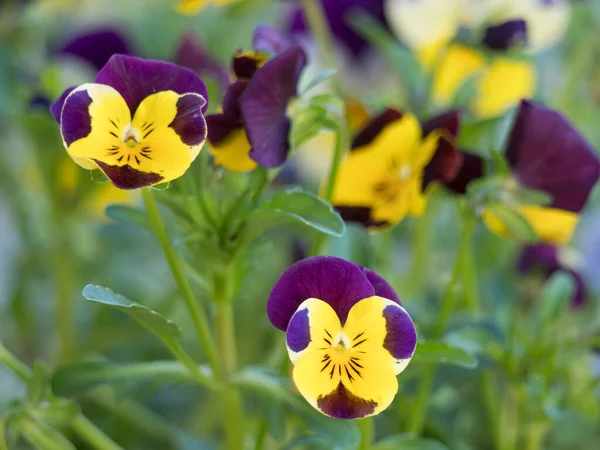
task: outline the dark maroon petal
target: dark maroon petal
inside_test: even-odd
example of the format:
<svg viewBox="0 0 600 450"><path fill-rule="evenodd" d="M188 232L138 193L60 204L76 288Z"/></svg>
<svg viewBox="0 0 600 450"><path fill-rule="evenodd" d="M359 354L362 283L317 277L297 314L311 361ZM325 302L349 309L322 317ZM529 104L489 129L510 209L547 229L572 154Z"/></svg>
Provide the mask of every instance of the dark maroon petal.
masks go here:
<svg viewBox="0 0 600 450"><path fill-rule="evenodd" d="M600 177L600 158L590 145L562 114L539 105L523 100L519 109L506 151L506 156L516 179L525 187L544 191L553 196L552 207L574 212L578 212L583 208L592 189Z"/></svg>
<svg viewBox="0 0 600 450"><path fill-rule="evenodd" d="M67 42L57 50L57 54L68 55L73 55L88 62L99 70L107 63L111 56L117 54L128 55L132 53L126 39L118 30L110 29L103 29L80 35Z"/></svg>
<svg viewBox="0 0 600 450"><path fill-rule="evenodd" d="M240 52L233 57L232 64L232 70L235 75L237 79L245 80L249 80L253 77L264 61L261 56L248 53L242 53Z"/></svg>
<svg viewBox="0 0 600 450"><path fill-rule="evenodd" d="M297 94L297 86L300 75L307 62L307 56L300 46L294 46L283 53L269 60L255 75L249 83L239 102L248 138L252 148L249 156L263 167L272 168L282 165L287 158L290 146L289 141L290 121L286 114L288 104Z"/></svg>
<svg viewBox="0 0 600 450"><path fill-rule="evenodd" d="M317 404L319 409L328 416L340 419L359 419L371 415L377 406L377 402L370 400L366 400L356 396L345 388L341 381L337 388L329 394L317 399Z"/></svg>
<svg viewBox="0 0 600 450"><path fill-rule="evenodd" d="M220 114L215 114L206 116L206 121L208 132L208 140L211 144L215 145L225 139L232 132L243 127L242 122L238 119L232 118L228 116Z"/></svg>
<svg viewBox="0 0 600 450"><path fill-rule="evenodd" d="M50 111L55 120L60 124L61 114L65 101L68 96L77 86L73 86L66 89L56 101L50 105Z"/></svg>
<svg viewBox="0 0 600 450"><path fill-rule="evenodd" d="M372 216L372 209L369 207L353 206L337 205L336 203L335 208L338 212L345 222L352 222L361 224L368 228L383 228L390 225L389 222L374 220Z"/></svg>
<svg viewBox="0 0 600 450"><path fill-rule="evenodd" d="M445 186L452 191L459 194L465 194L469 183L484 176L484 159L477 155L469 152L460 151L461 156L461 164L454 178L450 181L444 182Z"/></svg>
<svg viewBox="0 0 600 450"><path fill-rule="evenodd" d="M373 287L359 266L340 258L328 256L311 257L294 264L284 272L276 283L272 290L267 303L267 311L269 319L276 328L285 331L291 318L302 302L310 298L316 298L326 302L334 309L343 325L351 307L359 301L375 294Z"/></svg>
<svg viewBox="0 0 600 450"><path fill-rule="evenodd" d="M190 146L195 146L205 142L207 135L207 127L205 119L202 112L202 109L206 103L205 98L194 94L188 94L179 98L176 105L177 109L177 114L169 126L178 134L182 142Z"/></svg>
<svg viewBox="0 0 600 450"><path fill-rule="evenodd" d="M361 266L359 266L369 281L372 285L375 291L375 295L391 300L401 305L401 302L392 286L382 277L378 274L372 270Z"/></svg>
<svg viewBox="0 0 600 450"><path fill-rule="evenodd" d="M513 46L520 45L525 45L527 42L527 31L526 22L523 20L515 20L492 26L487 28L483 39L483 44L487 47L494 50L505 50Z"/></svg>
<svg viewBox="0 0 600 450"><path fill-rule="evenodd" d="M294 40L290 37L285 35L275 28L267 25L258 25L254 31L253 36L253 47L256 52L264 52L272 55L276 55L285 51L294 44Z"/></svg>
<svg viewBox="0 0 600 450"><path fill-rule="evenodd" d="M371 143L386 126L402 118L402 113L392 108L388 108L377 116L371 119L368 124L361 129L354 138L351 147L353 149L365 146Z"/></svg>
<svg viewBox="0 0 600 450"><path fill-rule="evenodd" d="M320 0L332 33L338 42L342 44L355 55L359 55L368 45L366 41L353 30L347 23L349 13L356 11L366 13L378 19L383 23L385 23L383 7L383 0ZM292 14L287 28L294 34L306 34L309 28L302 8L298 8Z"/></svg>
<svg viewBox="0 0 600 450"><path fill-rule="evenodd" d="M301 309L295 313L290 321L286 331L286 339L287 345L293 352L300 352L306 348L311 343L310 332L310 326L308 312L309 314L308 308Z"/></svg>
<svg viewBox="0 0 600 450"><path fill-rule="evenodd" d="M201 78L189 69L178 66L174 64L160 61L148 60L122 55L114 55L99 72L95 79L96 83L108 85L117 90L124 98L133 116L141 101L153 93L171 90L179 94L192 93L201 94L208 102L208 95L206 87ZM203 107L202 112L206 112L207 104Z"/></svg>
<svg viewBox="0 0 600 450"><path fill-rule="evenodd" d="M415 350L417 342L417 336L416 329L412 320L408 314L403 308L390 305L384 309L383 315L386 321L386 335L383 346L388 350L393 357L397 359L403 360L411 358Z"/></svg>
<svg viewBox="0 0 600 450"><path fill-rule="evenodd" d="M423 125L423 136L427 136L432 132L437 130L441 135L437 148L431 160L424 170L423 181L422 185L424 191L432 181L448 182L454 179L458 172L463 162L463 154L455 146L455 140L459 131L459 114L456 110L434 117Z"/></svg>
<svg viewBox="0 0 600 450"><path fill-rule="evenodd" d="M94 161L102 171L110 180L115 186L121 189L128 190L140 188L156 184L160 182L163 178L162 176L156 173L150 173L142 172L128 165L122 166L111 166L94 159Z"/></svg>
<svg viewBox="0 0 600 450"><path fill-rule="evenodd" d="M182 37L178 45L174 61L178 65L185 67L201 75L205 75L213 78L217 81L224 87L229 84L229 76L226 68L211 57L211 56L202 45L194 33L190 31L185 33Z"/></svg>
<svg viewBox="0 0 600 450"><path fill-rule="evenodd" d="M89 111L89 107L92 103L92 99L86 89L70 94L64 103L62 110L60 122L61 133L64 141L67 147L77 140L87 137L91 132L91 117Z"/></svg>
<svg viewBox="0 0 600 450"><path fill-rule="evenodd" d="M228 87L225 93L222 106L223 114L233 118L240 119L241 121L241 113L239 103L240 98L248 85L248 80L237 80Z"/></svg>

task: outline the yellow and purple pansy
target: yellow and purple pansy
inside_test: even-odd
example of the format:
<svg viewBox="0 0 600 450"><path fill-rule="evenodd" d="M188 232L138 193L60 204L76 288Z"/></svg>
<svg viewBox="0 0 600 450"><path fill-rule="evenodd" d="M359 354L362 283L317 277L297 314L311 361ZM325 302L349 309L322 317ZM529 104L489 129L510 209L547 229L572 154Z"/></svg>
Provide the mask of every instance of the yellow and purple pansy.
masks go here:
<svg viewBox="0 0 600 450"><path fill-rule="evenodd" d="M207 106L207 92L204 82L191 70L161 61L148 60L122 55L114 55L98 73L94 82L67 89L51 107L51 112L59 124L63 141L68 153L77 164L86 169L100 169L114 185L122 189L134 189L166 182L182 176L200 152L206 138L207 130L203 113Z"/></svg>
<svg viewBox="0 0 600 450"><path fill-rule="evenodd" d="M438 116L421 125L414 115L400 112L393 109L387 109L368 123L354 138L350 151L341 162L334 190L332 203L346 221L358 222L372 229L384 228L395 225L407 215L420 216L425 210L427 189L433 182L446 182L452 180L460 167L462 155L453 145L459 129L459 116L454 111Z"/></svg>
<svg viewBox="0 0 600 450"><path fill-rule="evenodd" d="M396 376L406 368L415 351L417 338L415 326L390 285L378 273L337 257L319 256L305 259L288 268L277 281L268 299L267 310L269 319L276 328L286 332L286 340L289 356L294 365L293 378L299 391L311 405L327 416L343 419L357 419L378 414L390 405L398 389Z"/></svg>
<svg viewBox="0 0 600 450"><path fill-rule="evenodd" d="M505 156L512 172L512 182L529 189L542 191L550 195L552 200L548 206L527 205L520 206L520 212L538 234L540 241L559 245L568 242L571 238L579 218L579 213L584 207L592 189L600 177L600 157L585 139L569 122L563 115L551 109L523 100L520 105L508 142ZM448 187L459 192L464 192L469 182L482 176L484 163L480 157L472 154L465 156L464 163L455 179ZM483 213L483 220L491 231L500 235L510 237L509 230L502 221L488 210Z"/></svg>
<svg viewBox="0 0 600 450"><path fill-rule="evenodd" d="M226 91L220 113L207 116L209 132L208 137L211 153L215 158L215 163L232 171L247 172L253 170L259 165L268 168L274 168L282 165L286 161L290 148L289 138L291 125L287 112L290 101L297 96L297 87L300 76L307 63L307 57L302 47L293 44L284 36L272 28L265 26L259 26L254 33L254 44L255 52L249 53L238 52L234 57L232 65L236 79ZM275 54L270 60L266 54Z"/></svg>

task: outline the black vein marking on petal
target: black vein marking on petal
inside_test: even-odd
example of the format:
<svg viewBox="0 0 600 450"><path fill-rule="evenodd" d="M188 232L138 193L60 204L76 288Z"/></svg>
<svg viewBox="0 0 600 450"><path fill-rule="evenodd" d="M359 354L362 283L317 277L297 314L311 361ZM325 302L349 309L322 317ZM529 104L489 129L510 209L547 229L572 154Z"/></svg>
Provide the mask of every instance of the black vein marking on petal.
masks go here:
<svg viewBox="0 0 600 450"><path fill-rule="evenodd" d="M117 134L111 131L108 132L113 136L118 139L118 138Z"/></svg>
<svg viewBox="0 0 600 450"><path fill-rule="evenodd" d="M357 340L358 339L365 333L363 332L360 333L354 337L353 341Z"/></svg>
<svg viewBox="0 0 600 450"><path fill-rule="evenodd" d="M138 165L140 164L140 160L138 158L136 154L134 157Z"/></svg>
<svg viewBox="0 0 600 450"><path fill-rule="evenodd" d="M351 360L349 363L350 367L356 374L362 378L362 376L359 370L355 367L354 366Z"/></svg>
<svg viewBox="0 0 600 450"><path fill-rule="evenodd" d="M152 157L149 156L144 153L140 153L140 155L148 159L152 160Z"/></svg>
<svg viewBox="0 0 600 450"><path fill-rule="evenodd" d="M354 357L351 357L350 360L350 362L354 364L359 367L359 368L364 369L364 367L356 361L359 361L359 359Z"/></svg>
<svg viewBox="0 0 600 450"><path fill-rule="evenodd" d="M153 122L147 123L149 122L145 122L145 123L142 128L142 131L146 131L146 129L150 127L152 124L153 126Z"/></svg>
<svg viewBox="0 0 600 450"><path fill-rule="evenodd" d="M329 374L331 380L333 378L334 370L335 372L336 365L334 364Z"/></svg>
<svg viewBox="0 0 600 450"><path fill-rule="evenodd" d="M129 154L127 158L127 162L131 162L130 161L131 154Z"/></svg>
<svg viewBox="0 0 600 450"><path fill-rule="evenodd" d="M331 360L329 360L321 370L322 373L331 363Z"/></svg>
<svg viewBox="0 0 600 450"><path fill-rule="evenodd" d="M326 329L325 332L328 336L328 337L332 339L332 336Z"/></svg>
<svg viewBox="0 0 600 450"><path fill-rule="evenodd" d="M109 119L109 120L114 127L118 129L118 127L115 122L111 119Z"/></svg>
<svg viewBox="0 0 600 450"><path fill-rule="evenodd" d="M347 367L348 366L344 366L345 371L348 377L350 382L352 382L354 379L350 373Z"/></svg>
<svg viewBox="0 0 600 450"><path fill-rule="evenodd" d="M328 354L325 354L325 355L321 362L323 362L327 361L330 357Z"/></svg>
<svg viewBox="0 0 600 450"><path fill-rule="evenodd" d="M117 160L117 162L121 162L122 158L123 160L124 155L120 156Z"/></svg>
<svg viewBox="0 0 600 450"><path fill-rule="evenodd" d="M147 126L148 122L147 120L142 126L142 132L146 126Z"/></svg>
<svg viewBox="0 0 600 450"><path fill-rule="evenodd" d="M339 371L339 376L343 375L342 374L341 367L341 363L338 367Z"/></svg>
<svg viewBox="0 0 600 450"><path fill-rule="evenodd" d="M150 146L145 146L147 147L142 147L141 151L144 152L150 152Z"/></svg>
<svg viewBox="0 0 600 450"><path fill-rule="evenodd" d="M327 344L331 345L331 341L326 338L324 338L324 341L328 343Z"/></svg>
<svg viewBox="0 0 600 450"><path fill-rule="evenodd" d="M143 139L145 139L156 129L154 128L150 129L143 137Z"/></svg>
<svg viewBox="0 0 600 450"><path fill-rule="evenodd" d="M355 344L353 344L353 347L356 347L360 345L366 341L368 339L364 338L366 339L362 339L362 340Z"/></svg>

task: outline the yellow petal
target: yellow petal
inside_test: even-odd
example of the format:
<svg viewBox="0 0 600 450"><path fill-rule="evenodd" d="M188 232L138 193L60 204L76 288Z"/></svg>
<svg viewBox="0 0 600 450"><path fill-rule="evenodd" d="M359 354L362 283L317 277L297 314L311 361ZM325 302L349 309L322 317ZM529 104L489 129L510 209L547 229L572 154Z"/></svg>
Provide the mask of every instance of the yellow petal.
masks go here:
<svg viewBox="0 0 600 450"><path fill-rule="evenodd" d="M217 144L210 145L209 150L211 154L215 157L215 165L224 167L229 170L237 172L248 172L253 170L257 167L257 163L248 156L251 148L246 136L244 129L240 128L232 132L224 139Z"/></svg>
<svg viewBox="0 0 600 450"><path fill-rule="evenodd" d="M527 206L520 208L520 212L536 232L542 242L560 245L568 243L572 237L579 218L578 214L560 209L537 206ZM513 238L508 229L500 219L488 210L485 210L483 216L484 222L490 231L502 237Z"/></svg>
<svg viewBox="0 0 600 450"><path fill-rule="evenodd" d="M473 49L463 45L456 44L449 47L435 70L433 81L432 90L433 97L435 102L440 105L446 105L451 104L461 86L471 78L480 74L485 66L485 58L480 53Z"/></svg>
<svg viewBox="0 0 600 450"><path fill-rule="evenodd" d="M531 62L500 57L495 59L489 68L485 70L483 76L479 79L477 96L472 107L475 114L483 119L501 115L509 108L515 105L522 99L529 99L534 95L536 88L536 74L534 66Z"/></svg>

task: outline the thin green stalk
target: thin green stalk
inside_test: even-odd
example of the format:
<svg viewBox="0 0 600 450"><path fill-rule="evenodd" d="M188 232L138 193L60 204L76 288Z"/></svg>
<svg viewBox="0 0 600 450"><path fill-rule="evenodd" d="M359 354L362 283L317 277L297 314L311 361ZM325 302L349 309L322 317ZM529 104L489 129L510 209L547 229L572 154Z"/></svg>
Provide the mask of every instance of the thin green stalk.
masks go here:
<svg viewBox="0 0 600 450"><path fill-rule="evenodd" d="M54 265L56 276L56 290L57 300L56 317L60 339L60 362L68 362L73 359L76 347L75 324L75 307L73 291L74 285L73 274L76 273L73 268L71 262L69 252L57 247L54 251Z"/></svg>
<svg viewBox="0 0 600 450"><path fill-rule="evenodd" d="M179 255L175 249L169 237L156 202L152 193L151 188L142 189L142 195L147 212L156 236L163 250L163 252L179 288L195 328L196 333L200 343L205 351L207 358L215 376L218 378L221 372L221 367L218 361L216 344L210 330L207 318L204 312L198 302L185 273L184 265Z"/></svg>
<svg viewBox="0 0 600 450"><path fill-rule="evenodd" d="M518 388L513 386L509 385L503 394L499 418L500 439L497 448L499 450L516 450L518 447L518 435L520 419L520 394Z"/></svg>
<svg viewBox="0 0 600 450"><path fill-rule="evenodd" d="M66 437L55 430L50 429L46 426L36 423L33 419L25 418L19 421L19 427L21 432L21 436L30 444L35 448L39 450L75 450L75 447L68 441Z"/></svg>
<svg viewBox="0 0 600 450"><path fill-rule="evenodd" d="M216 270L213 276L214 288L214 298L216 306L216 313L215 320L217 332L219 350L223 367L221 380L229 383L237 368L237 357L233 308L232 287L232 269L228 264L220 270ZM221 402L224 414L229 425L225 427L226 435L226 449L231 450L240 450L244 448L245 432L245 421L240 394L235 387L229 385L221 394Z"/></svg>
<svg viewBox="0 0 600 450"><path fill-rule="evenodd" d="M475 224L475 218L470 218L463 223L463 227L458 254L456 258L452 275L442 300L441 309L434 327L433 334L433 338L440 338L443 334L449 318L455 306L456 300L456 291L463 268L467 252L468 252ZM435 365L431 364L426 369L421 379L412 415L409 424L409 431L419 435L422 433L426 417L428 404L436 369Z"/></svg>
<svg viewBox="0 0 600 450"><path fill-rule="evenodd" d="M525 449L528 450L542 450L544 447L544 443L547 431L548 431L548 425L545 423L534 423L529 425L527 431Z"/></svg>
<svg viewBox="0 0 600 450"><path fill-rule="evenodd" d="M359 426L361 433L361 442L358 450L370 450L374 439L374 417L369 417L359 421Z"/></svg>
<svg viewBox="0 0 600 450"><path fill-rule="evenodd" d="M84 416L81 412L73 421L71 425L73 430L78 436L86 441L98 450L123 450L120 446L113 441ZM25 383L31 381L32 373L31 369L20 361L4 347L0 343L0 363L3 363ZM33 422L24 424L31 429L37 438L40 431Z"/></svg>
<svg viewBox="0 0 600 450"><path fill-rule="evenodd" d="M113 441L83 415L80 415L72 421L71 426L74 432L83 440L93 447L98 449L107 450L124 450Z"/></svg>

